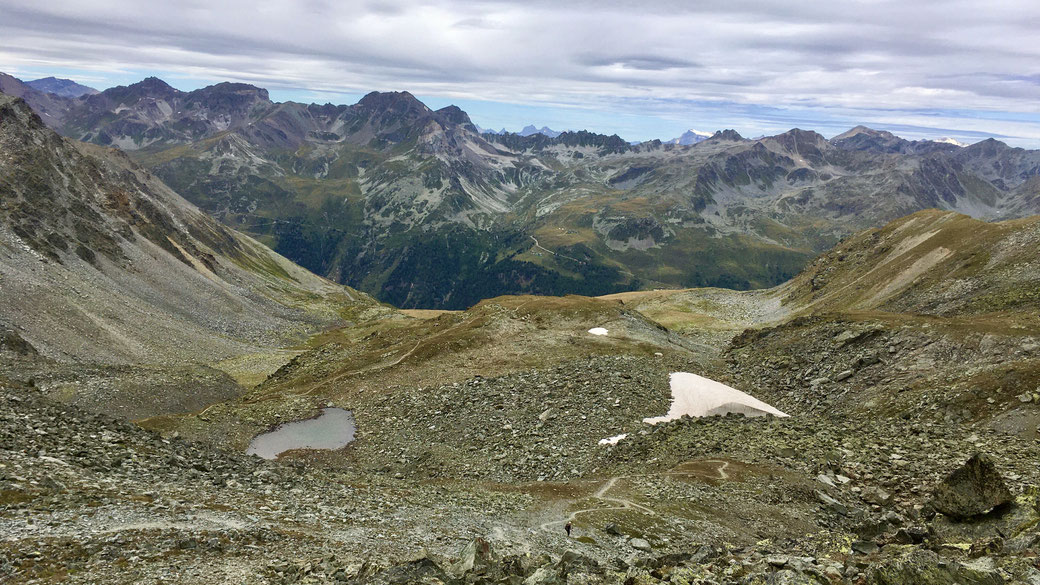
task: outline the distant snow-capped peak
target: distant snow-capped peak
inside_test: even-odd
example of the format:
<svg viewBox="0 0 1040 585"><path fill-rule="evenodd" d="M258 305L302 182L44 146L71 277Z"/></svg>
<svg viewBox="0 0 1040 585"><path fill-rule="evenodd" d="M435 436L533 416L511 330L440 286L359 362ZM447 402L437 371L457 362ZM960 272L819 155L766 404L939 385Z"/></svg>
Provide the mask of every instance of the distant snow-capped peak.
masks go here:
<svg viewBox="0 0 1040 585"><path fill-rule="evenodd" d="M690 128L679 137L666 141L667 144L690 145L710 138L713 134L708 132L704 132Z"/></svg>

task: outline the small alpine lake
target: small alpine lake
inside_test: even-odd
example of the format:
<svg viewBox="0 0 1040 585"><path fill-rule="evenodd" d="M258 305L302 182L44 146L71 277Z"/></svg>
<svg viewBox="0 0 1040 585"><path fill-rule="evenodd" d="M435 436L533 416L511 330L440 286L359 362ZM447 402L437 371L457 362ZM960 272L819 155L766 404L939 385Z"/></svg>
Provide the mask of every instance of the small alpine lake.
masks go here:
<svg viewBox="0 0 1040 585"><path fill-rule="evenodd" d="M284 452L297 449L312 449L333 450L343 448L355 439L356 424L352 412L342 408L322 408L319 417L298 421L283 423L272 430L254 437L245 454L256 455L265 459L274 459Z"/></svg>

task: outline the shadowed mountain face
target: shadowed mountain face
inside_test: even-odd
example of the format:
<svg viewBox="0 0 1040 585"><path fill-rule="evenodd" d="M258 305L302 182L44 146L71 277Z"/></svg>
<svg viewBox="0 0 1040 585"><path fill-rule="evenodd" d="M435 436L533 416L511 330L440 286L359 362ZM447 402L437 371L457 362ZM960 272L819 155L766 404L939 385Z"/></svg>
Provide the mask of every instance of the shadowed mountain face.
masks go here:
<svg viewBox="0 0 1040 585"><path fill-rule="evenodd" d="M59 360L161 364L190 361L211 363L226 357L281 345L338 319L338 306L356 294L299 268L260 244L211 219L117 150L66 140L47 128L22 100L0 94L0 294L0 328L21 341L19 353Z"/></svg>
<svg viewBox="0 0 1040 585"><path fill-rule="evenodd" d="M462 308L488 297L506 293L599 294L644 287L679 286L761 287L777 284L793 276L813 256L849 234L928 207L951 210L986 219L1016 217L1038 212L1039 153L988 141L964 148L942 142L907 140L860 126L829 141L815 132L798 130L750 141L730 129L689 146L651 141L633 147L620 138L581 131L551 135L481 134L463 111L453 106L433 111L407 92L371 93L353 106L271 103L265 90L248 85L226 83L183 93L154 78L64 103L49 124L71 138L120 147L193 202L228 225L247 231L307 268L401 306ZM44 108L57 108L30 94Z"/></svg>

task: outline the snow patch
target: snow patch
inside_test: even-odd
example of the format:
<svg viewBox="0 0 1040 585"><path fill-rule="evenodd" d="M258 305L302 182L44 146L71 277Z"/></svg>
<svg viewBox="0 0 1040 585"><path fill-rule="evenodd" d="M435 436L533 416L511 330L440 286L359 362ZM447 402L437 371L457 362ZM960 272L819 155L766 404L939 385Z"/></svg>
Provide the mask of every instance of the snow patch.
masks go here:
<svg viewBox="0 0 1040 585"><path fill-rule="evenodd" d="M598 445L616 445L620 441L627 437L627 433L623 433L612 437L606 438L599 440Z"/></svg>
<svg viewBox="0 0 1040 585"><path fill-rule="evenodd" d="M686 415L694 417L703 417L739 413L749 417L762 416L769 414L779 417L790 416L769 405L745 393L713 380L695 374L683 372L675 372L670 375L670 384L673 400L668 413L663 416L645 418L643 422L653 424L674 420Z"/></svg>
<svg viewBox="0 0 1040 585"><path fill-rule="evenodd" d="M588 330L588 333L593 335L604 336L608 335L608 329L601 327L596 327Z"/></svg>

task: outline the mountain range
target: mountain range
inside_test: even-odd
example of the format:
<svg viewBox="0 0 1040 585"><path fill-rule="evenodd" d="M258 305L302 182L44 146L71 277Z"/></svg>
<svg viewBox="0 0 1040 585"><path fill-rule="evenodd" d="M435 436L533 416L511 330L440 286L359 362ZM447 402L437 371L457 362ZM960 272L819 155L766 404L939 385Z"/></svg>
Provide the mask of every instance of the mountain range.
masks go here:
<svg viewBox="0 0 1040 585"><path fill-rule="evenodd" d="M184 93L155 78L71 100L40 92L2 76L0 90L24 97L49 126L74 139L120 148L188 199L228 225L252 235L308 269L402 307L464 308L492 295L511 293L602 294L639 288L688 286L761 287L781 283L797 273L810 258L852 233L922 209L937 208L989 219L1019 217L1040 211L1040 152L1013 148L991 139L964 148L937 141L908 141L886 132L859 127L828 140L816 132L797 130L749 141L730 129L689 146L652 141L632 146L620 138L582 131L548 135L481 134L462 110L452 106L433 111L407 92L371 93L353 106L273 103L264 89L244 84L223 83Z"/></svg>
<svg viewBox="0 0 1040 585"><path fill-rule="evenodd" d="M553 138L558 137L562 132L556 131L544 125L541 129L529 124L516 133L521 136L529 136L535 134L541 134ZM504 128L497 131L493 130L483 129L478 126L478 132L482 134L487 134L502 135L511 134Z"/></svg>
<svg viewBox="0 0 1040 585"><path fill-rule="evenodd" d="M527 125L517 133L523 137L539 134L553 138L558 137L562 132L553 130L544 125L540 128L537 128L533 125Z"/></svg>

